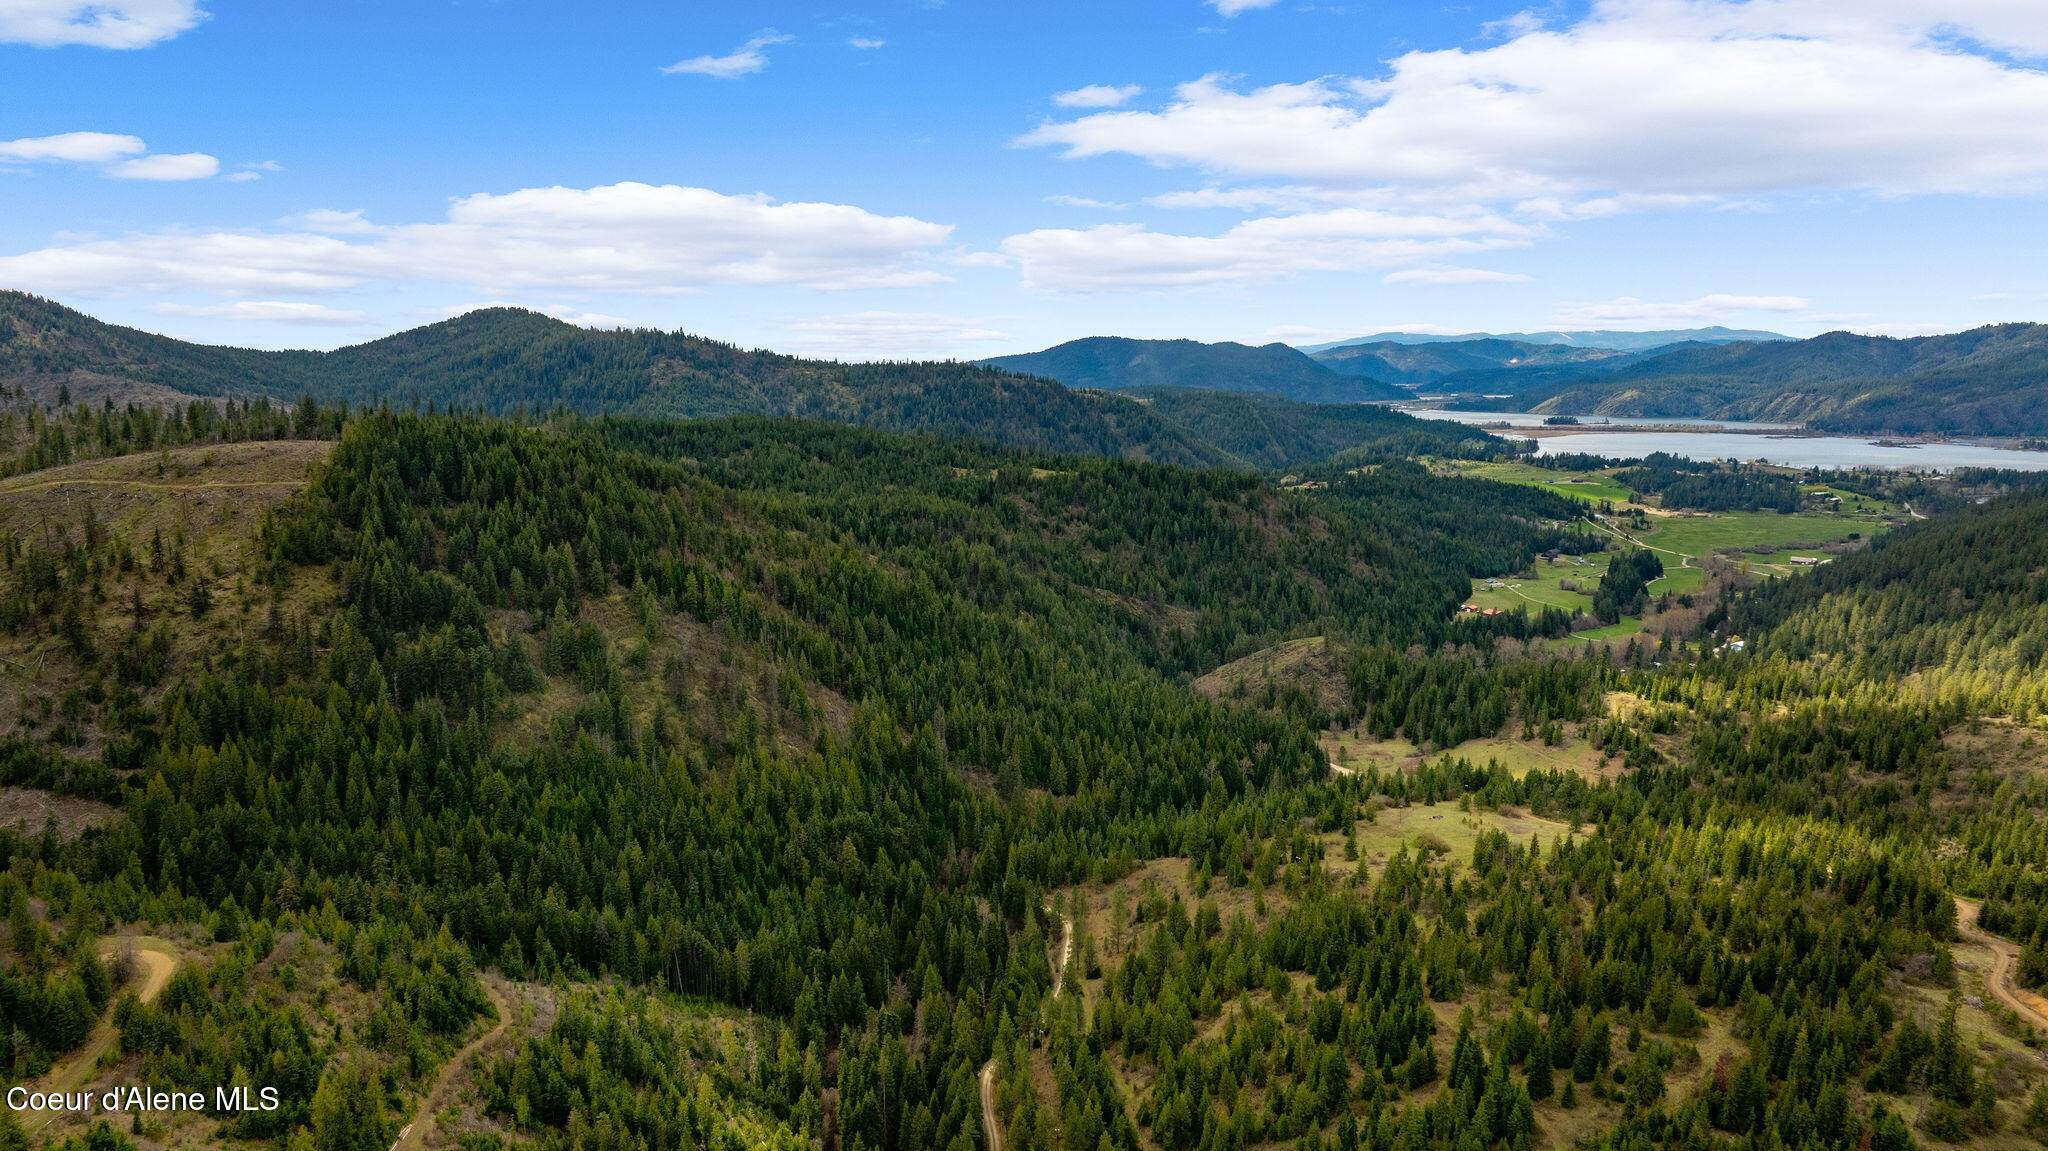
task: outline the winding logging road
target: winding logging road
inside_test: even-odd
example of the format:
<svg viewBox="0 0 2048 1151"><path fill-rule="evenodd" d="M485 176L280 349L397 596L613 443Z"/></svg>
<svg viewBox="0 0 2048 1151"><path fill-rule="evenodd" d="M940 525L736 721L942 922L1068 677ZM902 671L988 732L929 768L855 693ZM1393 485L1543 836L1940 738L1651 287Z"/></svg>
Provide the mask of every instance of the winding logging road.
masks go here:
<svg viewBox="0 0 2048 1151"><path fill-rule="evenodd" d="M454 1093L456 1077L477 1053L504 1033L511 1017L510 1004L489 979L479 976L479 981L497 1013L497 1022L491 1029L468 1044L445 1064L429 1091L423 1096L414 1120L403 1129L389 1151L418 1151L423 1147L426 1136L435 1126L439 1113L448 1107Z"/></svg>
<svg viewBox="0 0 2048 1151"><path fill-rule="evenodd" d="M1992 968L1985 976L1986 989L2002 1003L2039 1030L2048 1032L2048 1001L2040 995L2017 987L2012 981L2012 974L2018 963L2020 948L2008 940L1989 934L1977 926L1981 904L1955 896L1954 900L1958 913L1958 933L1967 941L1989 949L1994 957Z"/></svg>
<svg viewBox="0 0 2048 1151"><path fill-rule="evenodd" d="M995 1079L996 1063L992 1058L980 1069L979 1082L982 1115L987 1151L1002 1151L1004 1143L995 1108ZM1053 997L1057 997L1062 992L1065 970L1070 960L1074 933L1071 918L1062 916L1061 956L1054 974Z"/></svg>
<svg viewBox="0 0 2048 1151"><path fill-rule="evenodd" d="M55 1066L30 1089L37 1092L73 1092L82 1088L97 1073L101 1057L113 1048L119 1039L110 1008L91 1033L83 1046ZM155 937L108 937L101 943L102 958L112 958L122 947L131 947L141 967L141 984L134 989L143 1003L152 1002L166 986L178 963L178 957L171 944ZM33 1132L48 1124L57 1112L28 1112L23 1120L23 1128Z"/></svg>

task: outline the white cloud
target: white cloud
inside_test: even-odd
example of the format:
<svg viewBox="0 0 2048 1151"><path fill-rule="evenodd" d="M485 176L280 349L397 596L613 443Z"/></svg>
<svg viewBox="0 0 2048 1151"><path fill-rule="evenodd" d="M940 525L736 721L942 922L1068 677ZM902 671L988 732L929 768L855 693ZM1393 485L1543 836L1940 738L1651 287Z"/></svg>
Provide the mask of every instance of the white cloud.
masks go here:
<svg viewBox="0 0 2048 1151"><path fill-rule="evenodd" d="M1136 84L1116 86L1096 84L1058 93L1053 98L1054 104L1066 108L1106 108L1120 106L1144 90Z"/></svg>
<svg viewBox="0 0 2048 1151"><path fill-rule="evenodd" d="M1086 197L1063 194L1055 194L1044 197L1045 202L1070 207L1101 210L1123 210L1129 208L1127 204Z"/></svg>
<svg viewBox="0 0 2048 1151"><path fill-rule="evenodd" d="M285 301L236 301L223 303L199 305L164 303L150 305L147 310L164 316L249 320L301 324L349 325L363 323L367 318L364 312L336 309L313 303Z"/></svg>
<svg viewBox="0 0 2048 1151"><path fill-rule="evenodd" d="M783 320L784 327L796 334L793 341L807 354L850 359L884 359L929 358L959 355L962 345L1013 340L1013 335L952 316L881 311L865 312Z"/></svg>
<svg viewBox="0 0 2048 1151"><path fill-rule="evenodd" d="M702 75L723 79L732 79L764 70L768 63L765 48L791 41L793 37L767 29L725 56L704 55L681 61L660 70L667 75L681 73Z"/></svg>
<svg viewBox="0 0 2048 1151"><path fill-rule="evenodd" d="M1801 313L1809 308L1809 301L1800 297L1784 295L1767 296L1714 293L1684 302L1651 302L1629 297L1594 303L1569 303L1560 306L1554 322L1562 324L1656 321L1717 320L1748 312Z"/></svg>
<svg viewBox="0 0 2048 1151"><path fill-rule="evenodd" d="M30 161L58 161L89 164L107 164L143 153L147 148L141 139L133 136L94 132L72 132L52 136L20 139L0 143L0 158Z"/></svg>
<svg viewBox="0 0 2048 1151"><path fill-rule="evenodd" d="M104 174L115 179L182 180L209 178L219 172L218 159L202 153L150 155L139 137L97 132L75 132L0 142L0 159L99 165Z"/></svg>
<svg viewBox="0 0 2048 1151"><path fill-rule="evenodd" d="M711 285L790 285L822 290L931 284L947 278L930 263L952 228L909 217L883 217L849 205L775 201L759 195L730 196L699 188L624 183L588 189L531 188L498 195L481 193L457 199L441 223L374 225L358 213L318 212L287 223L286 230L140 232L109 239L65 239L42 249L0 258L0 282L42 291L98 296L195 292L232 296L293 295L337 291L374 283L456 282L495 292L537 289L578 292L679 293Z"/></svg>
<svg viewBox="0 0 2048 1151"><path fill-rule="evenodd" d="M848 45L854 48L862 50L873 50L886 46L887 41L880 38L861 36L854 36L847 41Z"/></svg>
<svg viewBox="0 0 2048 1151"><path fill-rule="evenodd" d="M1525 274L1463 267L1440 266L1403 269L1389 274L1383 278L1383 282L1391 284L1407 283L1442 286L1493 283L1526 282L1533 278Z"/></svg>
<svg viewBox="0 0 2048 1151"><path fill-rule="evenodd" d="M265 174L283 171L283 166L275 161L247 162L239 165L238 170L223 178L231 182L247 182L261 179Z"/></svg>
<svg viewBox="0 0 2048 1151"><path fill-rule="evenodd" d="M1215 237L1152 232L1137 224L1109 224L1081 229L1042 229L1006 238L1001 250L1020 265L1026 286L1055 292L1187 287L1218 284L1267 282L1300 272L1353 270L1362 267L1390 267L1527 243L1537 233L1531 227L1492 213L1474 212L1430 216L1341 207L1326 211L1248 220Z"/></svg>
<svg viewBox="0 0 2048 1151"><path fill-rule="evenodd" d="M1411 52L1371 79L1328 78L1242 90L1214 74L1181 86L1163 110L1102 112L1035 129L1020 142L1061 147L1069 158L1121 153L1230 176L1337 188L1392 187L1492 204L1547 197L1564 206L1605 197L1737 197L1828 190L1903 194L1941 192L1996 194L2048 188L2048 74L1960 38L1975 37L2017 52L2048 53L2048 27L2036 4L2002 0L1598 0L1587 17L1564 28L1515 25L1508 40L1482 49Z"/></svg>
<svg viewBox="0 0 2048 1151"><path fill-rule="evenodd" d="M145 48L190 29L206 16L193 0L0 0L0 42L21 43L45 48L69 45L81 45L113 49Z"/></svg>
<svg viewBox="0 0 2048 1151"><path fill-rule="evenodd" d="M210 178L219 172L219 162L215 157L201 153L149 155L123 161L108 168L106 173L113 178L158 181L179 181Z"/></svg>
<svg viewBox="0 0 2048 1151"><path fill-rule="evenodd" d="M1233 17L1247 11L1266 8L1275 4L1279 0L1204 0L1221 15L1227 18Z"/></svg>

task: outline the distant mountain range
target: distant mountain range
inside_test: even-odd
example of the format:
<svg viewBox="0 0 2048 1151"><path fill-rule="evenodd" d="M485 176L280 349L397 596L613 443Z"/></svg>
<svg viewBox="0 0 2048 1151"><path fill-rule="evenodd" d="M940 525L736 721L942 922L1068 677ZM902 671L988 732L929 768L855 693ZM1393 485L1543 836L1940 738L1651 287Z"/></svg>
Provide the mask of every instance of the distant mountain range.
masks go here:
<svg viewBox="0 0 2048 1151"><path fill-rule="evenodd" d="M1492 373L1447 377L1440 385L1478 392L1514 391L1512 401L1475 399L1459 406L1580 415L1701 417L1799 422L1821 430L1908 434L2048 435L2048 324L2016 323L1986 326L1959 333L1903 339L1832 332L1806 340L1681 347L1599 372Z"/></svg>
<svg viewBox="0 0 2048 1151"><path fill-rule="evenodd" d="M1113 390L1159 387L1184 387L1237 392L1257 392L1312 403L1351 403L1409 398L1412 393L1375 378L1338 371L1287 345L1274 343L1256 347L1232 342L1204 343L1191 340L1147 340L1118 337L1090 337L1070 341L1040 352L997 357L980 362L988 365L1056 380L1071 387Z"/></svg>
<svg viewBox="0 0 2048 1151"><path fill-rule="evenodd" d="M1490 333L1442 334L1387 332L1301 347L1301 351L1311 355L1352 345L1388 343L1403 344L1451 343L1484 340L1500 340L1539 345L1558 345L1619 351L1644 351L1686 343L1712 344L1749 341L1781 341L1793 338L1767 331L1730 329L1719 325L1701 328L1642 332L1593 330L1495 334Z"/></svg>
<svg viewBox="0 0 2048 1151"><path fill-rule="evenodd" d="M1201 466L1297 467L1361 443L1461 454L1487 450L1465 430L1392 412L1353 412L1360 402L1409 398L1419 389L1454 397L1452 406L1574 415L1700 417L1796 422L1832 432L2048 436L2048 325L2018 323L1908 340L1834 332L1806 340L1688 341L1645 351L1495 337L1352 343L1308 355L1291 347L1095 337L981 363L838 363L750 350L679 332L585 329L517 308L487 309L334 352L266 351L200 345L109 324L28 294L0 291L0 385L48 398L67 388L74 397L155 404L235 394L510 412L697 417L757 414L972 437L1048 450ZM1662 336L1740 335L1723 328ZM1591 339L1608 333L1535 333Z"/></svg>
<svg viewBox="0 0 2048 1151"><path fill-rule="evenodd" d="M1546 368L1576 373L1617 367L1654 353L1630 352L1565 345L1546 345L1490 337L1469 340L1416 343L1385 342L1348 344L1318 352L1312 359L1331 370L1413 389L1428 388L1447 378L1472 373L1522 373Z"/></svg>
<svg viewBox="0 0 2048 1151"><path fill-rule="evenodd" d="M1420 420L1392 410L1314 405L1186 390L1131 396L1070 388L1054 380L983 365L956 363L838 363L748 350L679 332L583 329L527 310L495 307L332 352L254 350L200 345L110 324L29 294L0 291L0 385L48 402L67 390L73 398L154 406L227 396L413 405L507 413L711 417L746 414L790 416L897 431L927 431L1055 451L1205 467L1297 467L1364 444L1439 454L1484 454L1505 447L1495 438L1451 422ZM1336 385L1379 394L1393 389L1331 373L1289 349L1279 349Z"/></svg>

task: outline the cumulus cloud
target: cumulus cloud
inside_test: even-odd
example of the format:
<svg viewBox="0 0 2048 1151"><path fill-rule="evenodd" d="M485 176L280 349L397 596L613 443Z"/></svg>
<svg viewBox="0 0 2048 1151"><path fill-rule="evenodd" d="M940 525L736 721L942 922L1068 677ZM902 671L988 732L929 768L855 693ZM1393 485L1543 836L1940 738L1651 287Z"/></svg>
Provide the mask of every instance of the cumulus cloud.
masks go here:
<svg viewBox="0 0 2048 1151"><path fill-rule="evenodd" d="M1144 90L1136 84L1116 86L1096 84L1058 93L1053 98L1054 104L1066 108L1107 108L1121 106Z"/></svg>
<svg viewBox="0 0 2048 1151"><path fill-rule="evenodd" d="M287 301L236 301L198 305L172 303L161 303L148 306L148 311L165 316L246 320L302 324L349 325L363 323L368 317L361 311L335 309L314 303Z"/></svg>
<svg viewBox="0 0 2048 1151"><path fill-rule="evenodd" d="M1395 284L1407 283L1442 286L1518 282L1527 282L1533 278L1525 274L1473 268L1444 266L1405 269L1390 273L1383 278L1384 283Z"/></svg>
<svg viewBox="0 0 2048 1151"><path fill-rule="evenodd" d="M1300 272L1350 270L1363 267L1390 267L1527 243L1536 230L1498 214L1475 212L1431 216L1347 208L1248 220L1215 237L1154 232L1138 224L1109 224L1081 229L1042 229L1007 238L1002 251L1019 265L1027 287L1056 291L1195 287L1214 284L1267 282Z"/></svg>
<svg viewBox="0 0 2048 1151"><path fill-rule="evenodd" d="M1271 7L1279 0L1206 0L1219 14L1227 18L1234 17L1244 12Z"/></svg>
<svg viewBox="0 0 2048 1151"><path fill-rule="evenodd" d="M134 49L147 47L187 31L207 16L193 0L0 0L0 42L18 43L47 48L74 44L112 49Z"/></svg>
<svg viewBox="0 0 2048 1151"><path fill-rule="evenodd" d="M95 132L72 132L57 135L0 142L0 158L41 162L56 161L89 164L108 164L146 152L145 143L138 137Z"/></svg>
<svg viewBox="0 0 2048 1151"><path fill-rule="evenodd" d="M849 359L933 358L960 354L963 345L1012 340L1013 335L971 321L940 314L869 311L856 313L784 320L783 325L794 334L794 342L808 354Z"/></svg>
<svg viewBox="0 0 2048 1151"><path fill-rule="evenodd" d="M1460 244L1524 242L1550 224L1640 212L1753 207L1810 195L2025 194L2048 192L2048 24L2025 0L1595 0L1585 15L1571 20L1519 19L1491 24L1483 47L1408 52L1372 75L1318 77L1256 87L1217 73L1179 85L1165 105L1145 110L1110 106L1046 123L1016 139L1018 146L1057 148L1067 159L1120 155L1205 173L1207 187L1150 197L1149 206L1233 211L1254 216L1222 235L1170 237L1128 228L1028 233L1005 246L1046 283L1095 283L1109 274L1052 275L1128 256L1146 269L1129 277L1134 285L1220 281L1329 266L1338 253L1359 257L1351 268L1385 267L1388 255L1412 247L1418 262L1456 253L1454 244L1426 232L1362 244L1341 240L1280 244L1274 266L1244 259L1246 243L1349 208L1427 220L1492 215L1527 229L1465 236ZM1462 274L1417 266L1393 282L1438 283ZM1215 0L1218 11L1242 11L1236 0Z"/></svg>
<svg viewBox="0 0 2048 1151"><path fill-rule="evenodd" d="M794 37L767 29L724 56L704 55L681 61L660 70L666 74L694 74L723 79L733 79L763 70L769 63L765 48L791 41Z"/></svg>
<svg viewBox="0 0 2048 1151"><path fill-rule="evenodd" d="M847 41L848 45L854 48L862 50L873 50L886 46L887 41L880 38L864 36L853 36Z"/></svg>
<svg viewBox="0 0 2048 1151"><path fill-rule="evenodd" d="M2032 5L1996 0L1600 0L1582 21L1556 29L1525 23L1489 48L1409 52L1372 78L1324 78L1245 89L1216 74L1183 84L1163 110L1103 112L1039 127L1020 142L1062 148L1070 158L1119 153L1233 176L1337 188L1393 186L1494 203L1552 196L1562 205L1603 196L1736 197L1810 191L2005 193L2048 188L2048 73L2012 60L2010 52L2048 54L2048 25Z"/></svg>
<svg viewBox="0 0 2048 1151"><path fill-rule="evenodd" d="M64 162L100 166L103 173L112 178L169 181L209 178L219 171L218 159L202 153L151 156L139 137L96 132L75 132L0 142L0 158L34 162Z"/></svg>
<svg viewBox="0 0 2048 1151"><path fill-rule="evenodd" d="M1044 197L1045 202L1070 207L1099 210L1124 210L1130 206L1127 204L1094 198L1062 194L1055 194Z"/></svg>
<svg viewBox="0 0 2048 1151"><path fill-rule="evenodd" d="M124 161L107 168L107 174L118 179L162 181L178 181L210 178L219 172L219 162L215 157L202 153L150 155Z"/></svg>
<svg viewBox="0 0 2048 1151"><path fill-rule="evenodd" d="M1556 322L1567 324L1654 321L1716 320L1750 312L1801 313L1811 306L1805 298L1786 295L1746 295L1715 293L1684 302L1652 302L1630 297L1595 303L1573 303L1561 305Z"/></svg>
<svg viewBox="0 0 2048 1151"><path fill-rule="evenodd" d="M0 281L46 292L104 296L182 292L261 297L339 291L373 283L450 282L496 292L523 290L660 294L690 291L712 285L790 285L822 290L931 284L946 278L929 264L952 231L949 226L832 203L778 202L760 195L729 196L701 188L624 183L587 189L553 187L460 197L438 223L378 225L356 213L326 212L300 217L280 230L136 232L116 238L70 240L0 260Z"/></svg>

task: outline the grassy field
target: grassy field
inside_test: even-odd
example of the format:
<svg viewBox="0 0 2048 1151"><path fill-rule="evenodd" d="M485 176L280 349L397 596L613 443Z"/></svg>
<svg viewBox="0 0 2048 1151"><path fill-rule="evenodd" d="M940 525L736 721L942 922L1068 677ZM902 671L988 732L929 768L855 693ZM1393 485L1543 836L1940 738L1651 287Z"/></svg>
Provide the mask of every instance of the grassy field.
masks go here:
<svg viewBox="0 0 2048 1151"><path fill-rule="evenodd" d="M1616 553L1599 553L1582 557L1562 556L1555 560L1537 559L1532 567L1533 576L1508 575L1489 580L1475 580L1467 602L1482 609L1490 607L1510 611L1523 606L1535 611L1545 607L1590 611L1593 592ZM1677 562L1667 563L1667 574L1649 585L1650 594L1681 593L1697 589L1704 581L1704 571L1696 567L1680 567ZM1625 622L1613 626L1623 629L1616 634L1628 635L1639 629Z"/></svg>
<svg viewBox="0 0 2048 1151"><path fill-rule="evenodd" d="M1496 760L1518 778L1532 770L1569 770L1591 778L1614 773L1604 767L1600 754L1583 740L1568 739L1561 746L1547 746L1539 740L1522 740L1515 735L1512 724L1508 734L1469 741L1456 747L1451 754L1480 765ZM1360 771L1377 766L1382 772L1415 769L1423 757L1415 745L1404 739L1375 740L1359 731L1326 731L1321 738L1324 747L1338 771Z"/></svg>
<svg viewBox="0 0 2048 1151"><path fill-rule="evenodd" d="M1672 512L1628 501L1630 492L1604 471L1557 471L1524 463L1485 461L1433 461L1436 471L1541 488L1592 504L1610 500L1618 511L1643 510L1646 529L1627 528L1625 519L1604 520L1599 527L1618 542L1652 548L1663 558L1667 573L1648 587L1652 595L1696 593L1705 584L1704 560L1717 556L1730 560L1739 570L1761 576L1789 575L1799 569L1789 561L1793 555L1824 556L1823 547L1873 535L1904 519L1904 512L1882 501L1824 484L1806 486L1807 493L1840 499L1839 510L1785 515L1773 512ZM1467 602L1478 608L1590 611L1593 592L1613 555L1609 553L1538 561L1525 573L1475 580ZM1626 638L1643 630L1640 619L1624 619L1613 625L1573 635L1574 641Z"/></svg>
<svg viewBox="0 0 2048 1151"><path fill-rule="evenodd" d="M1432 464L1434 470L1477 478L1536 487L1590 503L1608 500L1619 506L1629 501L1631 492L1601 471L1561 471L1520 463L1488 461L1437 461Z"/></svg>
<svg viewBox="0 0 2048 1151"><path fill-rule="evenodd" d="M1642 545L1697 560L1727 548L1746 548L1762 545L1788 548L1801 544L1804 550L1817 550L1820 545L1848 540L1852 534L1868 537L1891 525L1883 518L1872 515L1805 513L1786 515L1770 512L1727 512L1723 513L1692 513L1651 518L1648 531L1626 532Z"/></svg>

